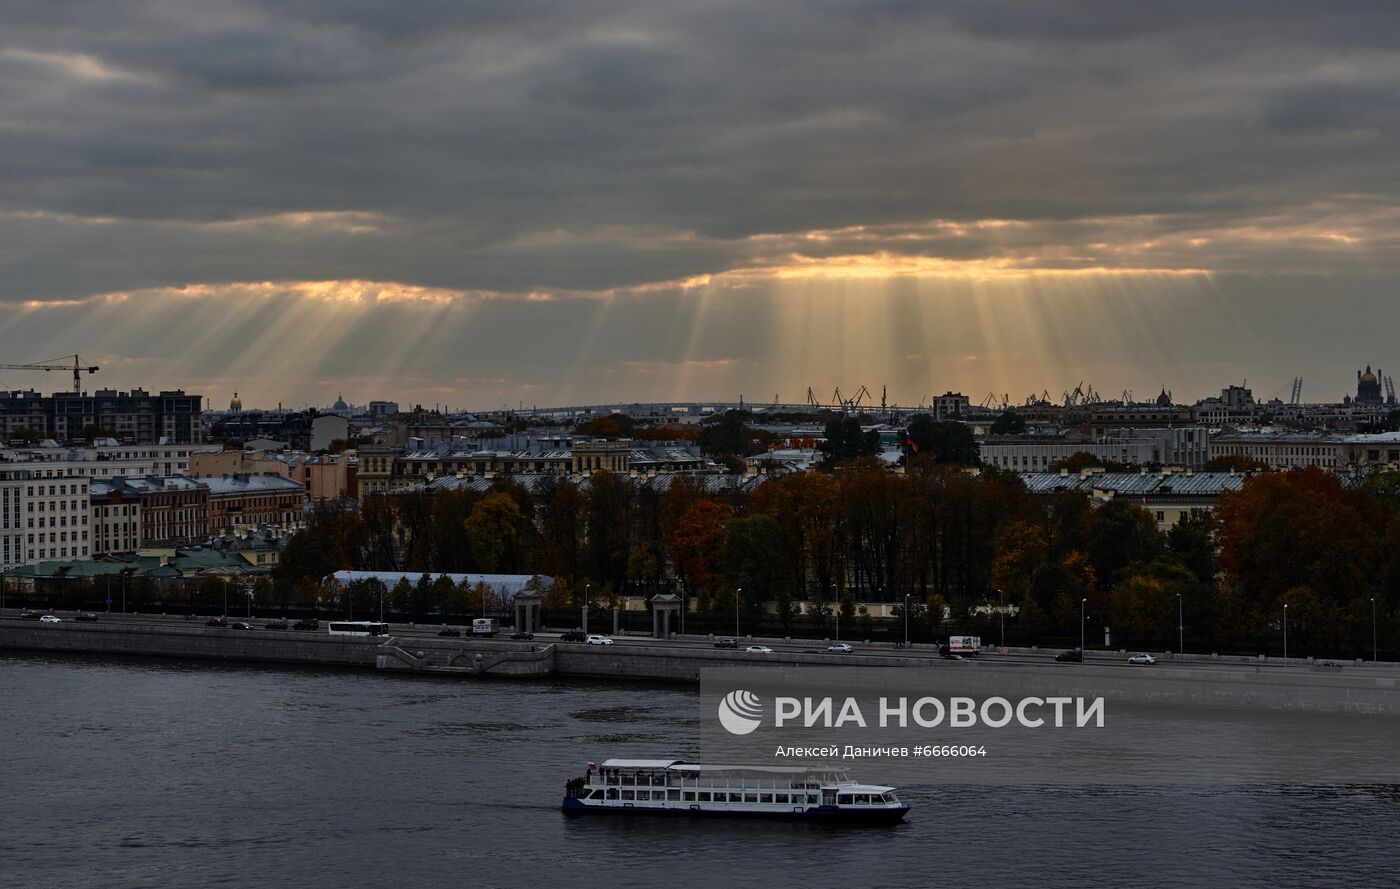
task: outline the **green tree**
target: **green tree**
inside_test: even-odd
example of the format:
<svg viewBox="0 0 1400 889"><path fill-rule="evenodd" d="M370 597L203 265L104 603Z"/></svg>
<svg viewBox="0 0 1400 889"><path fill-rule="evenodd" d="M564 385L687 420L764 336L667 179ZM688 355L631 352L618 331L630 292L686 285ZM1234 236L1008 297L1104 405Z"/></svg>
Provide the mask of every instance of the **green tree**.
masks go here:
<svg viewBox="0 0 1400 889"><path fill-rule="evenodd" d="M723 558L728 586L742 590L741 599L746 605L745 610L751 614L762 610L765 603L771 600L790 600L791 596L786 589L780 589L782 579L785 574L773 556L781 552L781 531L776 520L767 514L732 519L726 527L723 548Z"/></svg>
<svg viewBox="0 0 1400 889"><path fill-rule="evenodd" d="M1108 583L1119 579L1124 569L1133 562L1149 562L1157 558L1163 551L1164 540L1151 513L1138 504L1122 499L1113 499L1102 505L1097 512L1088 546L1088 554L1097 576Z"/></svg>
<svg viewBox="0 0 1400 889"><path fill-rule="evenodd" d="M879 435L875 430L863 431L861 420L857 417L843 417L828 422L825 427L825 440L818 446L824 455L824 464L831 467L843 462L877 454L880 448Z"/></svg>
<svg viewBox="0 0 1400 889"><path fill-rule="evenodd" d="M1024 417L1013 411L1004 411L997 416L990 428L990 432L995 435L1015 435L1024 433L1027 425Z"/></svg>
<svg viewBox="0 0 1400 889"><path fill-rule="evenodd" d="M920 457L936 463L947 463L971 466L980 465L980 451L970 427L965 423L954 421L936 421L928 414L918 414L911 418L906 431L907 442L906 447Z"/></svg>

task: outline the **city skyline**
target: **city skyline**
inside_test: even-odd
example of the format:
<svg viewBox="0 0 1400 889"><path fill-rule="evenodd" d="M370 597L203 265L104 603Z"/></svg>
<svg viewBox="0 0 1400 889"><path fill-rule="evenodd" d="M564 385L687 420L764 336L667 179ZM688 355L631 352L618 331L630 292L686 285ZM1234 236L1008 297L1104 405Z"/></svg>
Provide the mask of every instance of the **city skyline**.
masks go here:
<svg viewBox="0 0 1400 889"><path fill-rule="evenodd" d="M182 386L220 401L237 389L249 405L319 403L331 392L469 407L644 400L802 400L806 391L887 384L902 404L947 390L1024 396L1090 381L1107 395L1169 388L1191 399L1248 378L1259 397L1287 397L1290 380L1303 376L1306 398L1339 399L1364 364L1384 366L1395 321L1397 68L1391 12L1378 4L1200 6L1191 11L1001 2L928 7L892 2L773 9L608 3L490 9L440 4L389 13L362 6L224 0L172 15L159 3L106 4L76 22L49 3L19 3L4 14L0 91L0 328L16 362L75 352L104 368L93 387ZM9 388L37 388L45 381L9 374Z"/></svg>

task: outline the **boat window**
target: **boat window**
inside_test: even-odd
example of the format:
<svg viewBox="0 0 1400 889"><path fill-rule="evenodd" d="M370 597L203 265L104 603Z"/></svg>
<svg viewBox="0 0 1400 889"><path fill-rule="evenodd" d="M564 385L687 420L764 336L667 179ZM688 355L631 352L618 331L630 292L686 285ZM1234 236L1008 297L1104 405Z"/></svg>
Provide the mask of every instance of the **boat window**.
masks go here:
<svg viewBox="0 0 1400 889"><path fill-rule="evenodd" d="M636 783L636 777L632 774L628 773L621 775L621 784L624 786L634 786Z"/></svg>
<svg viewBox="0 0 1400 889"><path fill-rule="evenodd" d="M765 793L760 795L760 803L773 803L774 799L774 795L770 793Z"/></svg>
<svg viewBox="0 0 1400 889"><path fill-rule="evenodd" d="M789 795L784 793L775 794L775 802L782 804L787 804L789 801Z"/></svg>
<svg viewBox="0 0 1400 889"><path fill-rule="evenodd" d="M889 803L897 803L898 799L895 793L891 792L883 794L883 798L884 802Z"/></svg>
<svg viewBox="0 0 1400 889"><path fill-rule="evenodd" d="M858 805L870 805L870 794L859 794L855 796L855 803Z"/></svg>
<svg viewBox="0 0 1400 889"><path fill-rule="evenodd" d="M607 788L607 799L615 800L619 798L619 790L616 788Z"/></svg>
<svg viewBox="0 0 1400 889"><path fill-rule="evenodd" d="M852 794L838 794L838 805L848 805L852 804Z"/></svg>
<svg viewBox="0 0 1400 889"><path fill-rule="evenodd" d="M728 795L728 801L737 803L738 802L742 802L742 793L730 792Z"/></svg>
<svg viewBox="0 0 1400 889"><path fill-rule="evenodd" d="M635 791L631 790L623 790L621 793L621 798L624 800L634 800L636 796Z"/></svg>
<svg viewBox="0 0 1400 889"><path fill-rule="evenodd" d="M666 791L666 799L678 801L681 799L681 791L678 789L670 789Z"/></svg>
<svg viewBox="0 0 1400 889"><path fill-rule="evenodd" d="M758 794L754 793L746 793L744 796L744 801L748 803L758 803Z"/></svg>
<svg viewBox="0 0 1400 889"><path fill-rule="evenodd" d="M703 802L711 802L711 794L708 792L698 792L698 801Z"/></svg>
<svg viewBox="0 0 1400 889"><path fill-rule="evenodd" d="M696 792L692 791L685 791L683 797L685 801L691 802L695 801L697 796Z"/></svg>

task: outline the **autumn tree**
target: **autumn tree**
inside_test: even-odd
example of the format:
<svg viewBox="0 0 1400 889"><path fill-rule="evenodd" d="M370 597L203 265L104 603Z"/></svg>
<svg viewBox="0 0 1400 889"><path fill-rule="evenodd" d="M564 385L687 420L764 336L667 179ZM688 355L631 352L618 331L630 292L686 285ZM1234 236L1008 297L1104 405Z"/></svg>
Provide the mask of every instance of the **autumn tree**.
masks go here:
<svg viewBox="0 0 1400 889"><path fill-rule="evenodd" d="M712 610L714 595L724 583L722 546L725 538L725 527L733 513L732 508L709 498L702 498L694 501L679 519L674 530L670 547L678 575L690 590L696 594L702 610Z"/></svg>
<svg viewBox="0 0 1400 889"><path fill-rule="evenodd" d="M467 542L477 569L484 573L503 573L515 567L519 559L519 547L523 514L517 502L507 493L497 491L489 493L476 503L464 524Z"/></svg>

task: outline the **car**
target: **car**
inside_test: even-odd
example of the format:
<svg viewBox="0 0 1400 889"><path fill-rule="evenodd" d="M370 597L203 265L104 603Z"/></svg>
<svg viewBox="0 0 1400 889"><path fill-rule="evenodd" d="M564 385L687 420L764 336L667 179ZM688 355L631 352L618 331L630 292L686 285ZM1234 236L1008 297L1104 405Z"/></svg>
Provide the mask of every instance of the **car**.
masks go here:
<svg viewBox="0 0 1400 889"><path fill-rule="evenodd" d="M581 630L575 629L563 633L560 637L560 642L586 642L588 638L586 634Z"/></svg>
<svg viewBox="0 0 1400 889"><path fill-rule="evenodd" d="M50 614L45 614L39 618L40 622L50 624L62 622L57 616Z"/></svg>
<svg viewBox="0 0 1400 889"><path fill-rule="evenodd" d="M283 619L268 621L264 626L264 629L275 630L287 630L289 627L289 622Z"/></svg>
<svg viewBox="0 0 1400 889"><path fill-rule="evenodd" d="M319 620L299 620L293 626L293 630L304 631L315 631L319 629Z"/></svg>
<svg viewBox="0 0 1400 889"><path fill-rule="evenodd" d="M534 639L533 633L525 631L517 631L511 635L510 639L515 640L530 641Z"/></svg>
<svg viewBox="0 0 1400 889"><path fill-rule="evenodd" d="M249 630L253 629L252 625L243 621L235 621L229 624L229 628L239 630Z"/></svg>
<svg viewBox="0 0 1400 889"><path fill-rule="evenodd" d="M220 617L214 617L206 621L206 627L216 627L223 628L228 626L227 620Z"/></svg>
<svg viewBox="0 0 1400 889"><path fill-rule="evenodd" d="M1320 671L1339 671L1343 669L1343 665L1339 662L1328 660L1318 662L1314 665L1314 669Z"/></svg>
<svg viewBox="0 0 1400 889"><path fill-rule="evenodd" d="M1128 663L1138 665L1156 665L1157 659L1153 656L1146 653L1141 653L1128 658Z"/></svg>
<svg viewBox="0 0 1400 889"><path fill-rule="evenodd" d="M738 649L738 643L737 639L731 638L722 638L716 640L714 643L714 647L720 649Z"/></svg>
<svg viewBox="0 0 1400 889"><path fill-rule="evenodd" d="M853 653L853 647L846 643L837 643L827 647L826 651L830 653Z"/></svg>
<svg viewBox="0 0 1400 889"><path fill-rule="evenodd" d="M746 648L746 653L773 653L772 649L766 646L760 645L751 645Z"/></svg>
<svg viewBox="0 0 1400 889"><path fill-rule="evenodd" d="M592 645L613 645L613 640L605 635L597 634L589 634L586 638L586 643Z"/></svg>
<svg viewBox="0 0 1400 889"><path fill-rule="evenodd" d="M74 620L78 622L96 622L100 619L96 613L86 612L80 612L75 616Z"/></svg>
<svg viewBox="0 0 1400 889"><path fill-rule="evenodd" d="M446 627L439 631L437 635L441 637L461 637L462 633L461 630L450 627Z"/></svg>
<svg viewBox="0 0 1400 889"><path fill-rule="evenodd" d="M41 617L41 612L27 609L20 613L19 618L29 620L39 620Z"/></svg>
<svg viewBox="0 0 1400 889"><path fill-rule="evenodd" d="M1058 662L1066 662L1083 663L1083 652L1078 649L1073 649L1061 653L1054 658Z"/></svg>

